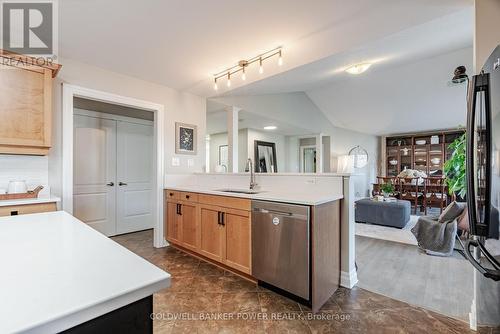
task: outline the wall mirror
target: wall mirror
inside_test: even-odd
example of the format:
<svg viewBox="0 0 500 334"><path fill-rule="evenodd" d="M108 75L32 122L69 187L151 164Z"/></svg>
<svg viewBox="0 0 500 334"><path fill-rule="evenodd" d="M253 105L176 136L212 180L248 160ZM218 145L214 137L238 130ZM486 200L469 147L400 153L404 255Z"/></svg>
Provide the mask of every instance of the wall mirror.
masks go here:
<svg viewBox="0 0 500 334"><path fill-rule="evenodd" d="M254 143L254 152L255 172L262 173L278 173L278 168L276 158L276 143L271 142L267 142L255 140Z"/></svg>

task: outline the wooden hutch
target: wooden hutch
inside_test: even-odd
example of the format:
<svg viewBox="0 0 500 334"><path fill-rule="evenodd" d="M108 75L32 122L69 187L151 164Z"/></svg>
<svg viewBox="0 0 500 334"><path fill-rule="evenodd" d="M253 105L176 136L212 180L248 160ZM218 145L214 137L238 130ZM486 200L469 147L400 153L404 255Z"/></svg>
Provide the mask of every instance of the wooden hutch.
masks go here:
<svg viewBox="0 0 500 334"><path fill-rule="evenodd" d="M406 169L413 169L423 171L429 176L443 176L444 163L451 157L452 153L449 147L451 143L462 135L466 131L463 129L455 129L453 130L444 130L438 131L417 133L394 135L382 137L382 175L387 176L396 176L402 171Z"/></svg>

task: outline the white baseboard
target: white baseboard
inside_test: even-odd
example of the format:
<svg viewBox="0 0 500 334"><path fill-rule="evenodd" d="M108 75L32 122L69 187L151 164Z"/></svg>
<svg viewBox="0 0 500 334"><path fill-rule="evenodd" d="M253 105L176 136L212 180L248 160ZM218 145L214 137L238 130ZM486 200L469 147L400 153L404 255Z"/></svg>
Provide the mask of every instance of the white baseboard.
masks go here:
<svg viewBox="0 0 500 334"><path fill-rule="evenodd" d="M476 331L477 331L477 322L476 311L477 313L475 301L474 299L472 302L471 308L471 312L469 314L469 319L470 329Z"/></svg>
<svg viewBox="0 0 500 334"><path fill-rule="evenodd" d="M358 282L357 273L355 269L354 269L349 272L341 271L340 280L340 285L343 287L350 289L354 287Z"/></svg>

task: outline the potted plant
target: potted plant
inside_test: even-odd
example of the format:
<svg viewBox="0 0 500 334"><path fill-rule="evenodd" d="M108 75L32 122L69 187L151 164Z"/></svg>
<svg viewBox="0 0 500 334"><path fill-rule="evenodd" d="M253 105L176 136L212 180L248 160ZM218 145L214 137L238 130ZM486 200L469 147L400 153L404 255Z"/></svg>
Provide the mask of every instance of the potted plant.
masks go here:
<svg viewBox="0 0 500 334"><path fill-rule="evenodd" d="M453 151L450 159L444 163L444 172L446 177L445 181L448 187L450 196L457 196L462 199L464 199L467 191L466 184L466 134L464 133L451 144L450 143L449 149Z"/></svg>
<svg viewBox="0 0 500 334"><path fill-rule="evenodd" d="M394 193L394 185L391 183L385 183L381 185L380 190L382 191L384 198L388 198L390 195Z"/></svg>

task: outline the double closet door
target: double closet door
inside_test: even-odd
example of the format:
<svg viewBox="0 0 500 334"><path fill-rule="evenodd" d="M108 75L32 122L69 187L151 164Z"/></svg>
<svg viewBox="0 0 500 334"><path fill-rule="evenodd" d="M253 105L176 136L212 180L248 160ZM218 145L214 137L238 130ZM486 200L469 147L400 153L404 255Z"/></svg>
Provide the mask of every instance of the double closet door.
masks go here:
<svg viewBox="0 0 500 334"><path fill-rule="evenodd" d="M152 121L137 120L137 122L114 119L113 115L97 117L74 113L74 161L73 214L93 228L108 236L133 232L154 227L154 168L155 164L154 147L154 130Z"/></svg>

